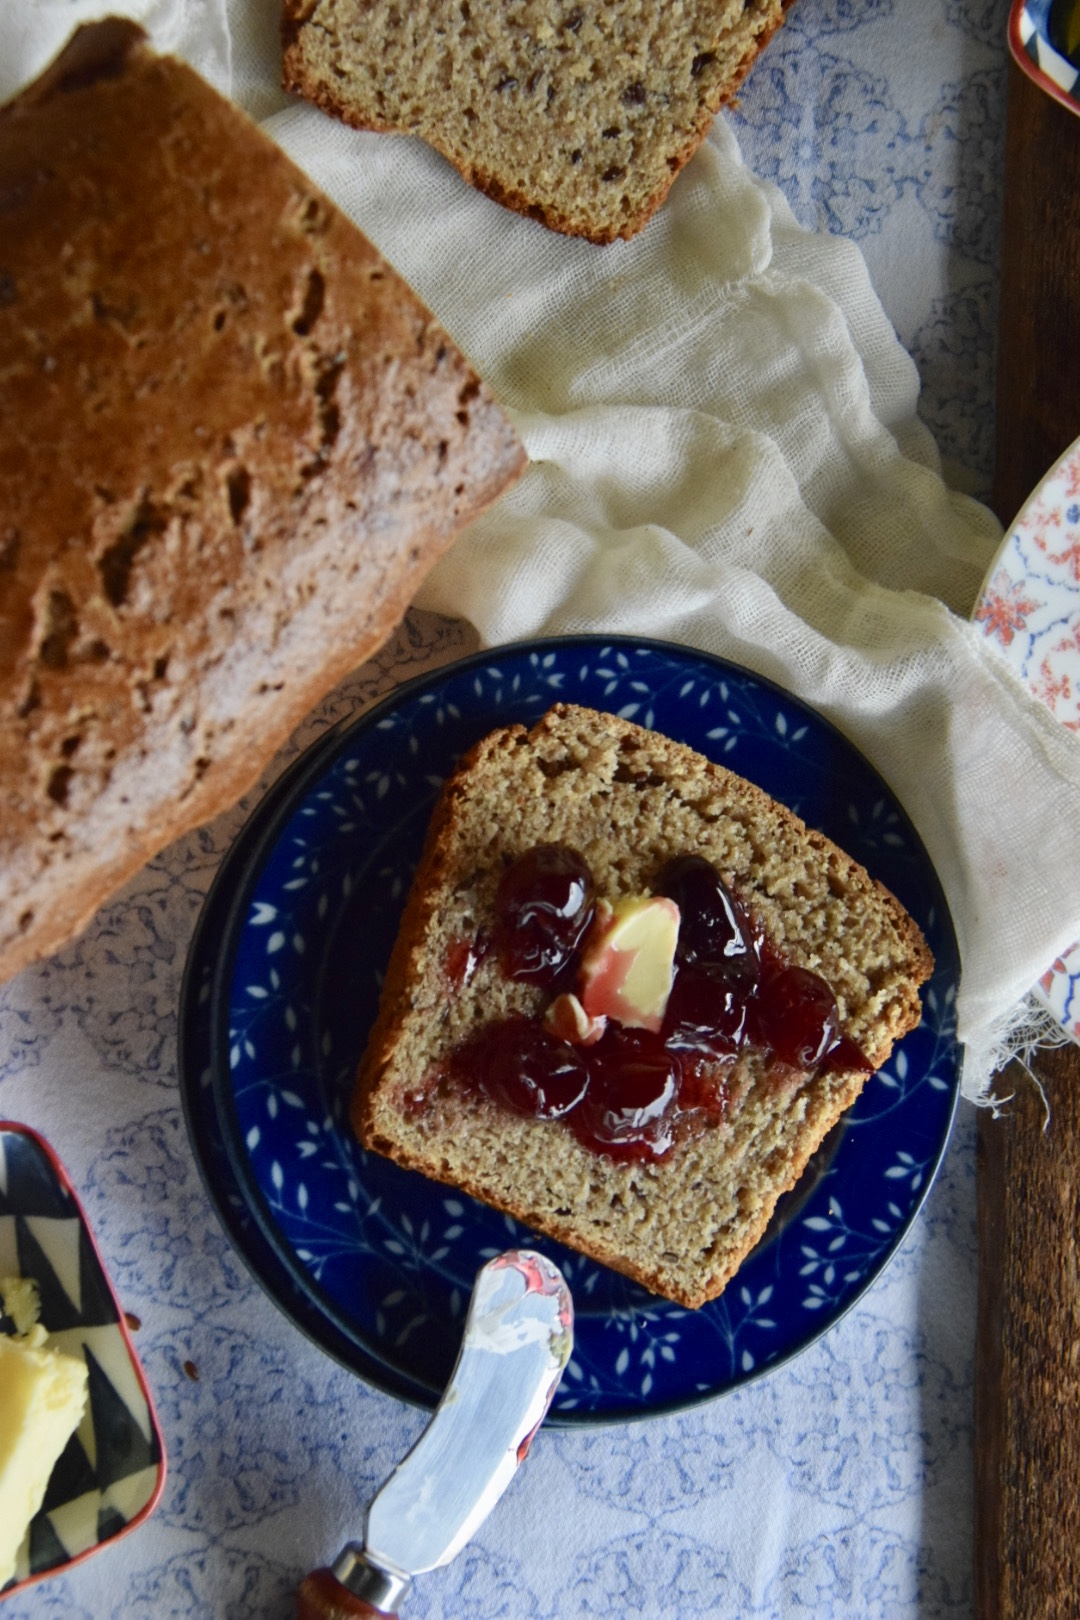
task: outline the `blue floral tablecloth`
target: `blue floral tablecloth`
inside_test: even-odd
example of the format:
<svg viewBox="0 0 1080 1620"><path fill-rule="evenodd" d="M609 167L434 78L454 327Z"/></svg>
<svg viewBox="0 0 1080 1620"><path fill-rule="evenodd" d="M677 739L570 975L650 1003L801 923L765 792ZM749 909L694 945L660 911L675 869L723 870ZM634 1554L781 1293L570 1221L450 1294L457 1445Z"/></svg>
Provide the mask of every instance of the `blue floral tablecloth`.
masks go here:
<svg viewBox="0 0 1080 1620"><path fill-rule="evenodd" d="M80 941L0 990L0 1116L26 1121L47 1136L72 1174L123 1305L139 1323L135 1337L164 1429L170 1472L162 1504L146 1526L98 1557L7 1602L5 1617L286 1617L297 1580L361 1529L363 1504L420 1431L424 1415L368 1388L310 1344L265 1297L229 1244L201 1185L180 1113L176 1070L177 1005L187 949L209 882L254 800L168 850L102 912ZM962 1107L941 1175L915 1228L882 1279L845 1319L789 1365L741 1391L685 1414L587 1432L544 1431L506 1499L450 1568L418 1580L407 1609L417 1620L442 1615L573 1620L580 1616L824 1616L879 1620L970 1614L973 1519L972 1382L976 1271L973 1110ZM885 308L923 377L922 411L960 488L985 496L992 471L994 362L1006 56L1004 4L975 0L801 0L749 79L730 121L750 169L779 184L803 224L856 240ZM375 663L345 684L304 729L296 748L420 667L467 649L462 626L420 614Z"/></svg>

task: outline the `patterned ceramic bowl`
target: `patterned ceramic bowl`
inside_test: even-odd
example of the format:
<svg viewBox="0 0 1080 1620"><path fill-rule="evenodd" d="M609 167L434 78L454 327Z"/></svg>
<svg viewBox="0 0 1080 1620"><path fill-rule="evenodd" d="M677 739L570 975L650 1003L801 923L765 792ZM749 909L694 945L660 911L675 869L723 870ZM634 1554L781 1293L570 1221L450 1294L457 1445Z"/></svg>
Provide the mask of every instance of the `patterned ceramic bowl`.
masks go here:
<svg viewBox="0 0 1080 1620"><path fill-rule="evenodd" d="M1080 439L1070 447L1037 487L1010 529L985 581L974 617L1035 695L1071 730L1080 735ZM1048 967L1035 991L1073 1038L1080 1042L1080 941Z"/></svg>
<svg viewBox="0 0 1080 1620"><path fill-rule="evenodd" d="M1008 39L1011 52L1018 65L1029 77L1052 97L1073 112L1080 115L1080 4L1075 0L1013 0L1008 27Z"/></svg>
<svg viewBox="0 0 1080 1620"><path fill-rule="evenodd" d="M32 1277L38 1286L41 1322L61 1351L85 1358L90 1379L87 1411L53 1470L42 1507L32 1521L18 1556L15 1575L0 1595L5 1598L48 1575L64 1571L140 1525L155 1508L164 1486L165 1464L162 1439L145 1380L127 1328L70 1180L48 1143L24 1125L0 1121L0 1277ZM15 1325L0 1314L0 1331L11 1331Z"/></svg>

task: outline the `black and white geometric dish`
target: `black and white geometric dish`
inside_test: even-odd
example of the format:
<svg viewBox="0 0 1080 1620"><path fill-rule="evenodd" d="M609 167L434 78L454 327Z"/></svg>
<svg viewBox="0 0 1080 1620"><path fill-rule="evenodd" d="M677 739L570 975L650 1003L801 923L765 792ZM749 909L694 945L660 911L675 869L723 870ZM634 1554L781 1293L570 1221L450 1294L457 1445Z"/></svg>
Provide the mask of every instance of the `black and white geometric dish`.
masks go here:
<svg viewBox="0 0 1080 1620"><path fill-rule="evenodd" d="M299 1327L376 1387L433 1406L449 1377L474 1274L484 1261L509 1246L541 1247L564 1271L575 1300L575 1349L547 1420L559 1426L621 1421L689 1407L758 1377L813 1341L865 1293L904 1237L941 1161L956 1102L961 1056L954 1023L959 959L947 905L925 849L890 789L844 736L791 695L735 665L669 644L626 638L578 637L501 647L421 677L360 718L325 735L272 787L226 857L193 939L181 998L180 1085L192 1140L207 1186L233 1241L265 1289ZM937 964L923 997L924 1020L894 1051L778 1214L772 1233L720 1298L696 1312L683 1310L459 1194L362 1151L349 1128L347 1100L438 785L465 749L499 724L532 721L559 699L609 710L683 741L750 778L848 850L898 895L924 930Z"/></svg>
<svg viewBox="0 0 1080 1620"><path fill-rule="evenodd" d="M40 1296L40 1321L62 1353L84 1357L88 1371L88 1408L53 1470L41 1509L34 1518L19 1553L15 1574L0 1594L4 1598L53 1573L67 1569L136 1528L153 1512L164 1486L165 1462L161 1435L141 1366L71 1181L49 1144L26 1125L0 1121L0 1278L33 1278ZM0 1312L0 1331L13 1333L15 1324Z"/></svg>

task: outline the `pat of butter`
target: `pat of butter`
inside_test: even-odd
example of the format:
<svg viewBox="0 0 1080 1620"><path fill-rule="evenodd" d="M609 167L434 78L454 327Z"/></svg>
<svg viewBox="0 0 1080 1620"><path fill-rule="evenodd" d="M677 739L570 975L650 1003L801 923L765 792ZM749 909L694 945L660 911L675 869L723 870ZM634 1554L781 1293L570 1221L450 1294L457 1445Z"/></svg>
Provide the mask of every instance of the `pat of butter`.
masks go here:
<svg viewBox="0 0 1080 1620"><path fill-rule="evenodd" d="M40 1312L38 1284L31 1278L0 1278L0 1295L5 1313L13 1320L17 1334L27 1334L38 1321Z"/></svg>
<svg viewBox="0 0 1080 1620"><path fill-rule="evenodd" d="M17 1554L30 1521L41 1506L52 1470L83 1415L87 1397L87 1366L82 1359L69 1356L47 1344L45 1331L38 1325L25 1336L0 1335L0 1588L14 1575Z"/></svg>
<svg viewBox="0 0 1080 1620"><path fill-rule="evenodd" d="M588 1018L611 1017L626 1026L660 1032L674 977L674 961L680 922L679 908L671 899L658 896L634 896L621 899L613 905L600 901L582 953L580 976L580 1002Z"/></svg>

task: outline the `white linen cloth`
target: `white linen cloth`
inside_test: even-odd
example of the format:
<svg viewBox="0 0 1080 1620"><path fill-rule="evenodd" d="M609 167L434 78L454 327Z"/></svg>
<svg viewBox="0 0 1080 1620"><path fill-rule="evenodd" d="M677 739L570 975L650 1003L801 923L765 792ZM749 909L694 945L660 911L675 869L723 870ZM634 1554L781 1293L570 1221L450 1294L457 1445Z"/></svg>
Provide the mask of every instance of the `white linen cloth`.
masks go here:
<svg viewBox="0 0 1080 1620"><path fill-rule="evenodd" d="M882 310L855 245L800 228L779 191L749 173L722 119L643 234L603 249L557 236L487 201L419 140L353 132L306 106L287 104L277 87L276 13L234 0L137 0L127 7L163 46L181 54L263 120L269 133L356 221L427 302L509 409L532 463L521 483L457 543L421 592L420 605L469 619L486 645L538 634L595 631L646 632L726 656L782 684L832 719L886 777L913 818L946 889L962 953L957 1029L966 1046L965 1093L980 1095L1001 1053L1001 1038L1037 977L1080 933L1080 744L1029 696L968 618L1002 535L991 513L944 485L935 444L916 416L918 377ZM0 58L13 81L37 70L90 6L82 0L6 14Z"/></svg>

